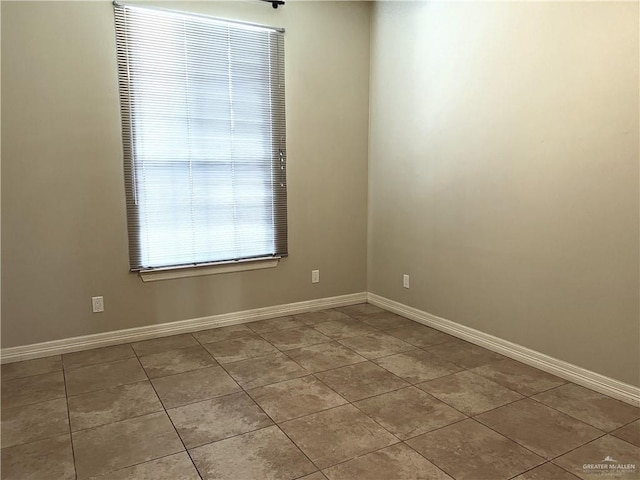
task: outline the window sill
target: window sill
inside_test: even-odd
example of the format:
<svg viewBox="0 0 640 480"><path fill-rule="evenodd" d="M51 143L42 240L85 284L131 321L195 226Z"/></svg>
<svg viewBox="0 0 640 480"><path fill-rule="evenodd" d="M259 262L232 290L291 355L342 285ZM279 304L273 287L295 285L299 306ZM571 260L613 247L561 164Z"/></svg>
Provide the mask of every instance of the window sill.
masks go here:
<svg viewBox="0 0 640 480"><path fill-rule="evenodd" d="M280 258L270 258L247 261L239 261L210 265L206 265L195 267L177 268L161 270L143 271L138 273L143 282L150 282L174 279L229 273L262 269L273 268L278 265Z"/></svg>

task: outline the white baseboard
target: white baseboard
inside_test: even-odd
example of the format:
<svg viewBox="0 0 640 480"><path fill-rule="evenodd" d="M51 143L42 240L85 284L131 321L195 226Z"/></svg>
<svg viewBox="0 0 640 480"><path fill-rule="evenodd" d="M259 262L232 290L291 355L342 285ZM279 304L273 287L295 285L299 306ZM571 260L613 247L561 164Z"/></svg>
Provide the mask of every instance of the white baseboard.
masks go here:
<svg viewBox="0 0 640 480"><path fill-rule="evenodd" d="M493 351L585 387L636 406L640 406L640 387L633 386L549 356L522 346L457 323L368 292L367 302L393 312L418 322Z"/></svg>
<svg viewBox="0 0 640 480"><path fill-rule="evenodd" d="M280 305L172 322L114 331L51 341L23 346L11 347L2 349L0 353L0 364L9 363L95 348L150 339L184 333L188 333L206 329L250 322L283 316L303 313L315 310L345 306L365 302L367 298L367 292L357 293Z"/></svg>
<svg viewBox="0 0 640 480"><path fill-rule="evenodd" d="M368 302L423 324L465 340L575 383L636 406L640 405L640 388L619 381L474 329L371 293L359 293L299 302L160 324L57 340L24 346L5 348L0 351L0 360L2 364L101 347L150 339L212 328L232 325L323 309Z"/></svg>

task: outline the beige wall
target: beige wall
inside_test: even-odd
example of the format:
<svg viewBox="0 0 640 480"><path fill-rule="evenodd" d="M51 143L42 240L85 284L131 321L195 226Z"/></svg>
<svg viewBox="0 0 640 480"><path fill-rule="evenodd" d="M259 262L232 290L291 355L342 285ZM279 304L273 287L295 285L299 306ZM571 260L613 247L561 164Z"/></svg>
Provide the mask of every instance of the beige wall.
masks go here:
<svg viewBox="0 0 640 480"><path fill-rule="evenodd" d="M638 3L587 2L565 3L398 3L378 3L372 17L369 168L369 291L632 384L639 385L639 150ZM402 289L402 273L411 274L411 289Z"/></svg>
<svg viewBox="0 0 640 480"><path fill-rule="evenodd" d="M366 287L367 138L369 58L369 4L356 2L292 2L277 10L258 2L208 2L180 3L178 8L285 27L288 137L289 257L274 269L143 284L135 274L129 274L112 2L95 2L2 2L2 347L6 347L170 321L364 291ZM90 296L104 294L106 310L103 314L90 314ZM310 284L310 270L321 269L321 284Z"/></svg>
<svg viewBox="0 0 640 480"><path fill-rule="evenodd" d="M368 290L629 383L640 385L638 147L638 3L379 3L373 10L369 73L369 5L364 2L290 2L278 11L256 2L182 2L178 8L286 27L290 256L276 269L144 284L128 270L123 178L112 8L108 2L2 2L2 347L11 346ZM106 313L90 314L90 296L105 295ZM367 147L369 152L369 234L367 238ZM321 284L310 284L310 269L321 269ZM411 290L402 289L401 274L411 274Z"/></svg>

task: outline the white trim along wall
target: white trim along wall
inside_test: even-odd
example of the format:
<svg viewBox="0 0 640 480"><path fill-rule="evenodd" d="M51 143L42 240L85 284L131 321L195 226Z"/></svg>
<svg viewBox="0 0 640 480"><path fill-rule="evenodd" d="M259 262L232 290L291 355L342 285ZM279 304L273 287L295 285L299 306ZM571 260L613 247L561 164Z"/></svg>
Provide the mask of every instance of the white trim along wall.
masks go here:
<svg viewBox="0 0 640 480"><path fill-rule="evenodd" d="M522 346L457 323L382 297L374 294L368 293L368 302L372 304L467 341L562 378L633 405L640 406L640 388L582 368L567 362L546 355Z"/></svg>
<svg viewBox="0 0 640 480"><path fill-rule="evenodd" d="M16 347L5 348L0 351L0 364L9 363L54 355L119 344L133 342L214 328L303 313L311 311L363 303L367 301L367 293L358 293L248 310L146 326L69 338Z"/></svg>
<svg viewBox="0 0 640 480"><path fill-rule="evenodd" d="M640 387L630 385L527 348L457 323L371 293L364 292L352 294L229 313L129 329L121 330L2 349L0 353L0 360L2 364L118 344L144 340L212 328L244 323L329 308L351 305L367 301L372 304L508 357L635 406L640 406Z"/></svg>

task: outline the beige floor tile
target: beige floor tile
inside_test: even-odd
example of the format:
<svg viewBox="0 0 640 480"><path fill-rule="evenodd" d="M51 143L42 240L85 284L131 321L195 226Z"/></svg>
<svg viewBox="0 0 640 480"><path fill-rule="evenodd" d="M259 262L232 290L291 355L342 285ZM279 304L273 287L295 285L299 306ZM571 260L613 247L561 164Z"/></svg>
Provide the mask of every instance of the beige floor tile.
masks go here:
<svg viewBox="0 0 640 480"><path fill-rule="evenodd" d="M368 303L361 303L357 304L343 307L338 307L336 310L340 311L349 315L374 314L372 313L386 312L386 310Z"/></svg>
<svg viewBox="0 0 640 480"><path fill-rule="evenodd" d="M470 416L476 415L521 399L523 396L515 392L470 371L464 371L418 384L417 386L440 400Z"/></svg>
<svg viewBox="0 0 640 480"><path fill-rule="evenodd" d="M181 452L137 465L118 470L113 472L91 478L97 480L200 480L198 473L189 456L186 452Z"/></svg>
<svg viewBox="0 0 640 480"><path fill-rule="evenodd" d="M374 333L378 333L378 330L357 320L350 318L346 319L341 319L324 322L315 325L314 328L323 334L333 339L340 339Z"/></svg>
<svg viewBox="0 0 640 480"><path fill-rule="evenodd" d="M428 347L448 342L453 340L456 338L432 328L414 322L414 324L410 326L391 329L384 332L396 337L406 342L418 347Z"/></svg>
<svg viewBox="0 0 640 480"><path fill-rule="evenodd" d="M601 431L594 428L569 416L529 399L525 399L482 414L474 418L482 423L544 457L550 459L576 448L602 435Z"/></svg>
<svg viewBox="0 0 640 480"><path fill-rule="evenodd" d="M332 340L318 331L308 326L298 327L289 329L270 332L262 335L264 339L268 341L280 350L289 350L311 345L330 342Z"/></svg>
<svg viewBox="0 0 640 480"><path fill-rule="evenodd" d="M391 372L411 383L418 383L447 375L461 371L461 367L445 361L441 358L426 351L418 349L377 359L374 362Z"/></svg>
<svg viewBox="0 0 640 480"><path fill-rule="evenodd" d="M344 313L334 309L326 309L328 310L315 311L297 315L293 316L297 319L308 325L313 325L324 322L329 321L345 319L350 317Z"/></svg>
<svg viewBox="0 0 640 480"><path fill-rule="evenodd" d="M254 335L254 332L245 325L231 325L231 326L215 328L193 333L192 335L202 344L211 343L249 335Z"/></svg>
<svg viewBox="0 0 640 480"><path fill-rule="evenodd" d="M574 384L569 383L534 396L532 398L546 405L561 411L588 424L592 425L601 430L609 432L640 418L640 409L594 391Z"/></svg>
<svg viewBox="0 0 640 480"><path fill-rule="evenodd" d="M254 388L282 381L307 375L309 373L302 367L282 353L279 353L270 355L228 364L224 366L229 373L243 388L248 389Z"/></svg>
<svg viewBox="0 0 640 480"><path fill-rule="evenodd" d="M251 358L267 355L278 351L275 347L257 335L241 337L203 345L209 352L219 363L223 364L245 360Z"/></svg>
<svg viewBox="0 0 640 480"><path fill-rule="evenodd" d="M640 420L637 420L611 433L614 436L620 438L639 447L640 447Z"/></svg>
<svg viewBox="0 0 640 480"><path fill-rule="evenodd" d="M305 475L305 476L299 478L298 480L327 480L327 477L322 473L318 471L309 475Z"/></svg>
<svg viewBox="0 0 640 480"><path fill-rule="evenodd" d="M62 357L65 370L69 369L126 359L136 356L130 344L123 344L87 350L65 354Z"/></svg>
<svg viewBox="0 0 640 480"><path fill-rule="evenodd" d="M551 463L546 463L544 465L537 467L514 478L513 480L577 480L577 477L569 473L565 470Z"/></svg>
<svg viewBox="0 0 640 480"><path fill-rule="evenodd" d="M142 356L165 351L181 349L182 348L198 345L198 343L192 334L181 334L166 337L137 342L131 344L137 355Z"/></svg>
<svg viewBox="0 0 640 480"><path fill-rule="evenodd" d="M283 430L318 467L322 469L398 442L396 438L352 405L345 405L339 407L286 422L280 425Z"/></svg>
<svg viewBox="0 0 640 480"><path fill-rule="evenodd" d="M337 309L309 313L135 343L138 354L128 344L2 365L2 479L38 480L74 478L103 480L195 480L201 478L184 446L197 454L202 478L319 480L360 479L550 480L603 479L602 471L585 468L584 464L636 465L636 473L607 471L607 479L640 480L640 409L628 405L367 304L351 307L349 315ZM207 348L228 362L220 367Z"/></svg>
<svg viewBox="0 0 640 480"><path fill-rule="evenodd" d="M368 359L374 359L390 355L396 353L408 351L417 348L395 337L379 332L375 332L377 333L346 338L338 340L338 342L351 349Z"/></svg>
<svg viewBox="0 0 640 480"><path fill-rule="evenodd" d="M253 432L248 433L193 449L190 453L204 480L295 479L315 471L317 469L282 432L278 427L272 426Z"/></svg>
<svg viewBox="0 0 640 480"><path fill-rule="evenodd" d="M468 419L412 439L407 441L408 445L415 449L425 457L457 480L505 480L543 463L543 459L512 441L471 419Z"/></svg>
<svg viewBox="0 0 640 480"><path fill-rule="evenodd" d="M8 407L2 406L1 433L0 437L2 448L34 441L63 434L69 433L69 424L67 410L67 403L65 397L44 402L16 407Z"/></svg>
<svg viewBox="0 0 640 480"><path fill-rule="evenodd" d="M137 358L130 358L130 359L98 364L65 371L67 394L72 396L108 388L115 386L139 382L148 379Z"/></svg>
<svg viewBox="0 0 640 480"><path fill-rule="evenodd" d="M31 443L2 449L1 454L1 464L0 475L3 480L75 480L76 477L70 435L66 434Z"/></svg>
<svg viewBox="0 0 640 480"><path fill-rule="evenodd" d="M0 375L2 381L6 381L12 379L48 373L62 370L61 355L47 357L5 364L1 366Z"/></svg>
<svg viewBox="0 0 640 480"><path fill-rule="evenodd" d="M345 404L347 401L313 376L307 376L258 388L248 391L251 396L274 421L278 423Z"/></svg>
<svg viewBox="0 0 640 480"><path fill-rule="evenodd" d="M7 380L2 382L1 403L4 408L32 404L65 397L65 387L63 373L62 371L55 372Z"/></svg>
<svg viewBox="0 0 640 480"><path fill-rule="evenodd" d="M489 350L459 339L455 339L446 343L428 347L428 351L439 356L445 360L466 369L473 368L497 362L507 358Z"/></svg>
<svg viewBox="0 0 640 480"><path fill-rule="evenodd" d="M106 424L163 410L162 405L157 396L154 389L148 381L118 386L103 390L91 392L68 398L68 402L71 430L76 431Z"/></svg>
<svg viewBox="0 0 640 480"><path fill-rule="evenodd" d="M586 480L608 479L615 480L640 480L640 448L610 435L606 435L564 455L552 461L556 464L580 478Z"/></svg>
<svg viewBox="0 0 640 480"><path fill-rule="evenodd" d="M166 413L160 412L125 420L91 429L79 431L72 434L77 473L79 479L83 479L134 465L182 451L184 448Z"/></svg>
<svg viewBox="0 0 640 480"><path fill-rule="evenodd" d="M209 399L237 392L241 390L234 380L220 367L216 366L164 377L153 379L151 381L165 408L172 408Z"/></svg>
<svg viewBox="0 0 640 480"><path fill-rule="evenodd" d="M411 327L417 323L399 315L385 311L380 312L365 314L356 314L352 316L364 323L380 330L386 330L404 327Z"/></svg>
<svg viewBox="0 0 640 480"><path fill-rule="evenodd" d="M139 360L150 379L151 378L156 378L185 372L218 365L206 349L199 345L181 349L168 351L139 357Z"/></svg>
<svg viewBox="0 0 640 480"><path fill-rule="evenodd" d="M565 380L532 367L510 359L504 359L504 360L474 368L473 372L504 386L512 390L527 396L547 390L567 383Z"/></svg>
<svg viewBox="0 0 640 480"><path fill-rule="evenodd" d="M349 401L352 402L409 386L409 384L403 380L382 368L370 362L364 362L314 374L320 380Z"/></svg>
<svg viewBox="0 0 640 480"><path fill-rule="evenodd" d="M167 411L181 438L188 449L269 426L274 424L246 393L240 392L172 409Z"/></svg>
<svg viewBox="0 0 640 480"><path fill-rule="evenodd" d="M285 354L294 360L303 367L310 372L318 372L366 361L366 359L347 348L335 342L320 344L287 351Z"/></svg>
<svg viewBox="0 0 640 480"><path fill-rule="evenodd" d="M255 333L262 334L274 331L297 327L301 327L305 325L303 322L291 316L284 316L265 320L247 323L246 326L251 329Z"/></svg>
<svg viewBox="0 0 640 480"><path fill-rule="evenodd" d="M427 480L454 480L415 451L403 444L397 444L378 450L325 470L324 472L330 480L417 480L422 479Z"/></svg>
<svg viewBox="0 0 640 480"><path fill-rule="evenodd" d="M373 397L354 403L356 407L380 424L387 430L402 440L408 439L467 418L466 416L415 387L410 387Z"/></svg>
<svg viewBox="0 0 640 480"><path fill-rule="evenodd" d="M386 311L381 311L383 312L353 315L353 317L368 325L384 331L403 328L413 328L420 325L420 324L412 320L401 315Z"/></svg>

